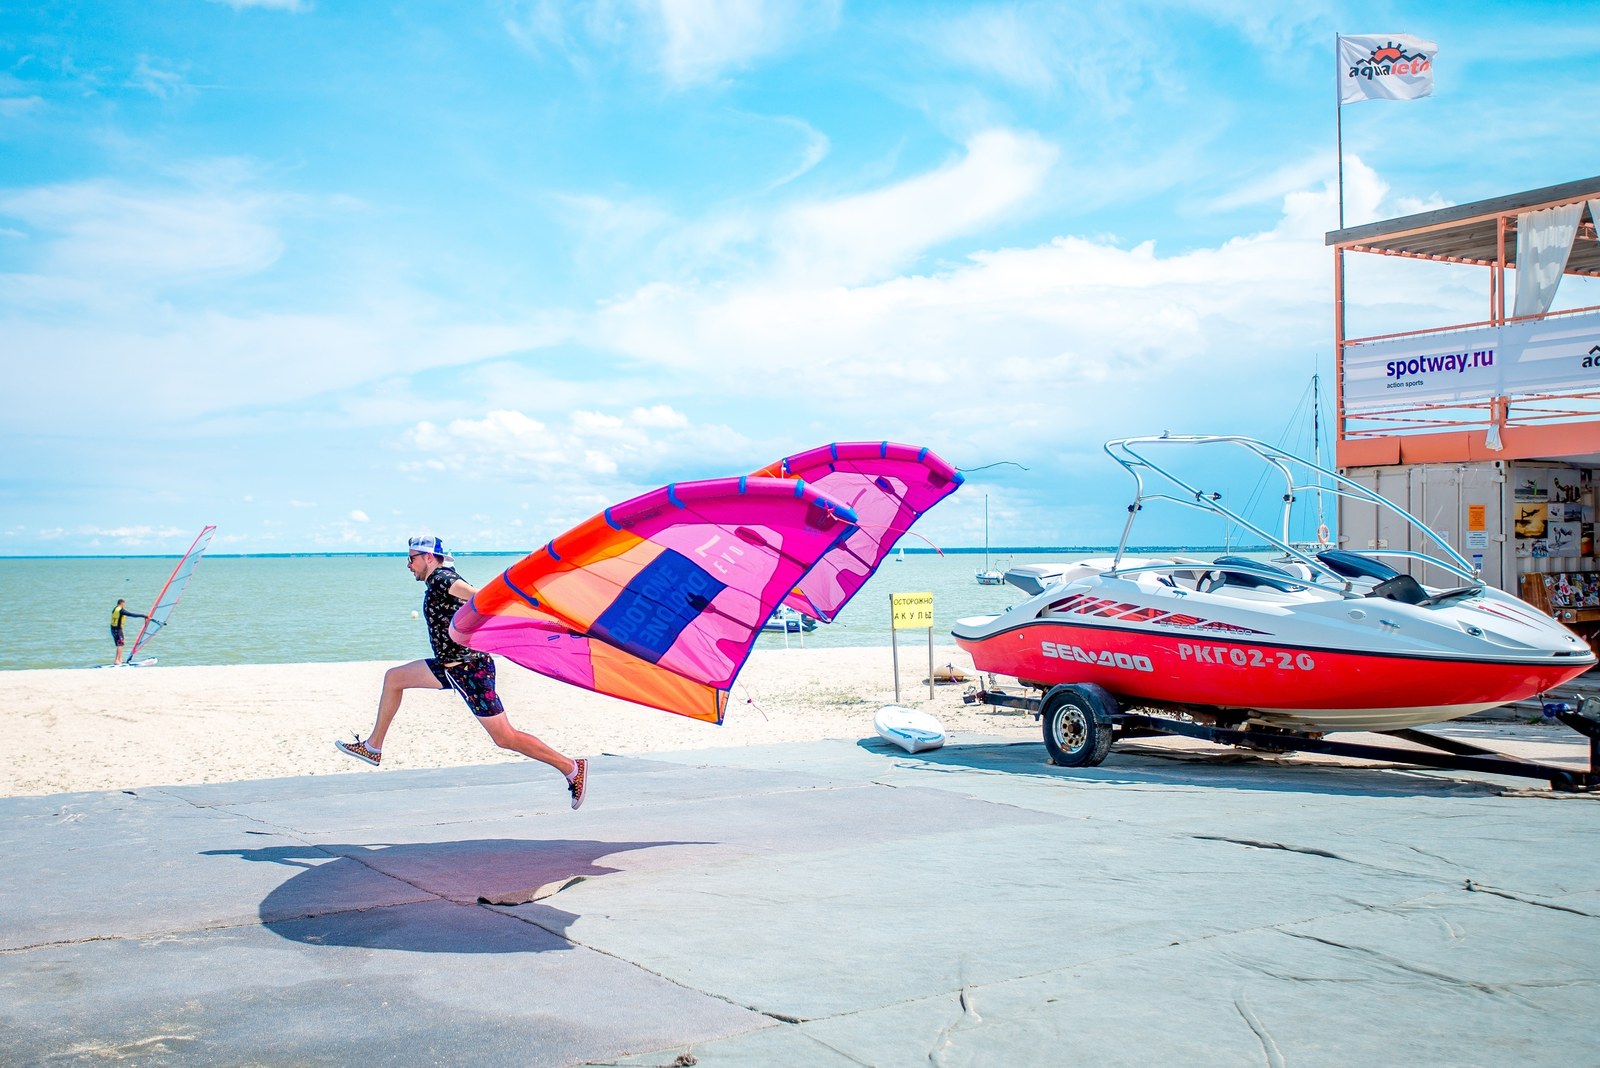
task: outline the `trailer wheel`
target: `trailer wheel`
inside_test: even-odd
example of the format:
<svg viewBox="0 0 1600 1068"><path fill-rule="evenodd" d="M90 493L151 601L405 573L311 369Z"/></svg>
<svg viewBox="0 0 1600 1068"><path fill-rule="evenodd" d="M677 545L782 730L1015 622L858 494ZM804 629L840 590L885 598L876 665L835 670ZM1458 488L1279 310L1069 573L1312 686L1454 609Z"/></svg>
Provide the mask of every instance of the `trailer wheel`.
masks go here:
<svg viewBox="0 0 1600 1068"><path fill-rule="evenodd" d="M1109 752L1113 740L1116 706L1115 699L1102 687L1092 684L1054 686L1040 702L1044 742L1053 764L1064 767L1091 767L1099 765Z"/></svg>

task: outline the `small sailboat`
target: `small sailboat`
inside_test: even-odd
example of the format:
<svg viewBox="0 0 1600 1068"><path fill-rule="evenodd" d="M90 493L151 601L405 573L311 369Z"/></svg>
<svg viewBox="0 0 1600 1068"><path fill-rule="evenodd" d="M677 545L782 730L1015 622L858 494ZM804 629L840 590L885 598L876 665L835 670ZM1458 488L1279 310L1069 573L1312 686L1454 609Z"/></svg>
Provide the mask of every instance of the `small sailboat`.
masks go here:
<svg viewBox="0 0 1600 1068"><path fill-rule="evenodd" d="M818 624L817 619L786 605L781 605L763 625L761 630L765 633L808 633L814 631Z"/></svg>
<svg viewBox="0 0 1600 1068"><path fill-rule="evenodd" d="M155 600L129 649L127 659L119 666L134 667L154 666L158 659L153 656L139 657L140 653L148 642L156 636L164 626L180 599L194 570L198 565L216 529L215 525L206 525L180 560Z"/></svg>
<svg viewBox="0 0 1600 1068"><path fill-rule="evenodd" d="M976 582L981 585L1000 585L1003 581L1003 575L990 567L989 554L988 495L984 496L984 568L976 573Z"/></svg>

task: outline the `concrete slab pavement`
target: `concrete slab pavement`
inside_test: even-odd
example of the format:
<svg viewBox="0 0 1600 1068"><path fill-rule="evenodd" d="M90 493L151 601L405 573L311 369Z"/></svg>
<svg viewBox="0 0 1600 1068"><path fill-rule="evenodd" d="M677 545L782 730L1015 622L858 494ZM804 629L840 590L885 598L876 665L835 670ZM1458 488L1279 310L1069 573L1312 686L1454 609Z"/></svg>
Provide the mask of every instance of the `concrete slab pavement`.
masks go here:
<svg viewBox="0 0 1600 1068"><path fill-rule="evenodd" d="M666 1065L687 1054L703 1065L1092 1063L1461 1065L1593 1060L1590 1022L1600 1008L1600 811L1594 798L1501 794L1512 781L1474 775L1256 760L1193 760L1130 745L1093 770L1050 767L1041 746L972 736L914 758L876 742L826 742L597 759L585 809L572 813L558 779L532 763L0 800L0 1061L10 1064L125 1063Z"/></svg>

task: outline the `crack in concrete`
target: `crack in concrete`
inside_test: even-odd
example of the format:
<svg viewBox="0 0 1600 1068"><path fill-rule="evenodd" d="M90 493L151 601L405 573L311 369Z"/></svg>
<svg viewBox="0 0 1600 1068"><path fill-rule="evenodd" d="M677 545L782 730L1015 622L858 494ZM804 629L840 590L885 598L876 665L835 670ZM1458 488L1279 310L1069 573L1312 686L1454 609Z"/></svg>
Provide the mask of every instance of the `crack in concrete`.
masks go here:
<svg viewBox="0 0 1600 1068"><path fill-rule="evenodd" d="M1196 840L1221 842L1254 848L1292 852L1336 860L1347 863L1360 863L1334 853L1310 847L1296 846L1282 843L1208 835L1191 835Z"/></svg>
<svg viewBox="0 0 1600 1068"><path fill-rule="evenodd" d="M956 992L960 1012L954 1019L940 1029L929 1052L928 1061L935 1065L944 1063L944 1054L951 1049L951 1039L957 1032L974 1028L982 1024L983 1019L976 1009L975 998L970 984L963 984Z"/></svg>
<svg viewBox="0 0 1600 1068"><path fill-rule="evenodd" d="M179 937L196 931L201 932L224 931L263 926L258 920L235 923L224 923L180 930L151 931L121 934L100 934L68 939L64 939L0 948L0 957L16 955L35 951L105 942L136 942Z"/></svg>
<svg viewBox="0 0 1600 1068"><path fill-rule="evenodd" d="M1539 990L1575 986L1594 986L1594 980L1528 980L1502 984L1482 982L1445 973L1368 947L1348 944L1307 933L1284 930L1282 934L1368 957L1396 971L1418 976L1451 986L1474 990L1483 994L1508 996L1531 1005L1538 1004L1535 1000L1521 993L1518 987Z"/></svg>
<svg viewBox="0 0 1600 1068"><path fill-rule="evenodd" d="M1468 880L1463 888L1466 892L1484 893L1520 903L1589 918L1600 918L1600 915L1575 908L1523 896L1507 891L1487 887L1481 884L1476 884Z"/></svg>
<svg viewBox="0 0 1600 1068"><path fill-rule="evenodd" d="M1284 1068L1284 1059L1269 1030L1249 1006L1242 993L1234 998L1234 1005L1241 1017L1260 1042L1267 1065L1271 1068Z"/></svg>

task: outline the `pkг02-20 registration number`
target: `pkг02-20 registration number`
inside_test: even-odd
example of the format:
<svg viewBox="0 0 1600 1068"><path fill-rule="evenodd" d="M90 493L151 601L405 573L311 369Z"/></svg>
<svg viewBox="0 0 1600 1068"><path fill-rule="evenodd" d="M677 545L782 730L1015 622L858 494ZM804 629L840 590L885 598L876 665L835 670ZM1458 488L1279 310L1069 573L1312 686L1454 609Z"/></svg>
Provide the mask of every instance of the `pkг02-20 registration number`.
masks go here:
<svg viewBox="0 0 1600 1068"><path fill-rule="evenodd" d="M1271 668L1279 670L1311 671L1315 669L1315 659L1307 653L1293 653L1288 651L1234 648L1220 645L1206 645L1179 643L1178 648L1181 661L1190 661L1195 663L1225 665L1248 668Z"/></svg>

